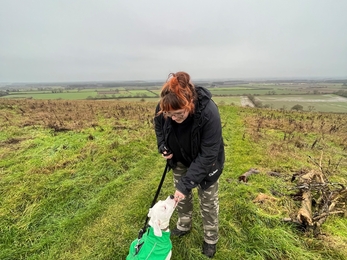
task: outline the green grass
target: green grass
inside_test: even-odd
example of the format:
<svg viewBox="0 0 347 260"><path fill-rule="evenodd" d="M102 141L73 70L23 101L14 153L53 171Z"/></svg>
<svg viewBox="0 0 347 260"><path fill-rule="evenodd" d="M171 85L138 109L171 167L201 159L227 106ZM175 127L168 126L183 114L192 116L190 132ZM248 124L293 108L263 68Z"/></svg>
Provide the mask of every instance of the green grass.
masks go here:
<svg viewBox="0 0 347 260"><path fill-rule="evenodd" d="M153 126L138 121L148 115L129 114L134 110L131 106L144 106L155 107L155 103L136 103L132 105L126 104L128 116L117 120L104 114L93 107L93 111L98 114L97 127L84 127L64 132L56 132L42 125L21 127L22 116L18 109L0 106L0 259L125 259L131 242L136 238L142 226L166 164L157 152ZM305 148L299 149L294 145L297 140L310 143L320 135L316 126L305 134L295 131L291 139L283 143L284 132L295 125L278 129L281 124L285 125L290 118L308 129L315 115L305 114L309 119L303 120L303 113L284 113L231 106L220 106L226 153L225 169L220 179L220 239L216 259L347 259L347 251L344 246L347 239L345 218L336 216L329 219L323 226L324 238L318 239L297 230L295 226L281 222L296 208L294 203L288 196L273 196L271 190L286 194L291 184L289 180L293 171L313 166L306 155L318 158L322 150ZM199 215L196 193L194 189L194 220L191 234L181 239L173 239L173 260L204 259L200 251L202 240L201 219ZM324 148L326 158L323 162L335 163L341 155L347 157L342 146L344 141L326 134L324 139L316 145ZM163 186L159 199L163 199L174 192L171 172L169 172ZM238 181L238 176L256 166L261 173L250 176L247 184ZM275 198L262 204L252 202L260 192ZM343 161L340 166L345 173L335 177L335 181L345 181L347 164ZM277 171L284 175L283 179L268 176L267 171ZM11 112L13 121L10 125L5 119ZM96 101L98 105L110 106L106 101ZM171 228L175 224L177 213L173 213ZM326 120L326 127L330 127L330 122ZM270 119L276 126L270 125Z"/></svg>
<svg viewBox="0 0 347 260"><path fill-rule="evenodd" d="M85 132L60 134L56 136L52 136L49 131L36 132L37 138L28 141L22 142L20 151L9 154L1 160L0 168L4 169L1 184L2 203L1 208L1 227L10 227L2 236L0 259L30 259L30 255L37 256L41 255L41 259L60 259L61 249L75 250L74 245L84 235L89 236L90 225L114 204L119 204L127 194L126 185L133 180L140 182L142 170L134 174L134 169L141 169L143 160L148 160L155 151L153 145L148 146L144 133L133 139L126 138L130 135L125 131L116 133L106 128L108 138L104 140L103 133L91 130ZM85 253L89 259L88 253L82 250L64 259L82 259ZM90 133L96 138L92 141L88 141L87 137ZM137 155L139 159L133 163L132 158ZM118 149L112 149L116 142ZM117 225L117 219L111 225ZM87 228L85 223L89 223Z"/></svg>

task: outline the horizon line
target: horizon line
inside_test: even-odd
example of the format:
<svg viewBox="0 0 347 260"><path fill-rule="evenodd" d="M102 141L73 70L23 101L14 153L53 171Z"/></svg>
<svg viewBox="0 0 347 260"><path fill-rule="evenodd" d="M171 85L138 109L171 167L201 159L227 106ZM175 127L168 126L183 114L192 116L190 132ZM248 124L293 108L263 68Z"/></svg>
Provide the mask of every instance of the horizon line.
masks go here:
<svg viewBox="0 0 347 260"><path fill-rule="evenodd" d="M347 80L347 76L343 77L304 77L248 77L226 78L197 78L193 81L197 82L198 81L206 82L215 81L253 81L282 80ZM74 83L129 83L135 82L142 83L149 83L153 82L154 83L165 82L165 80L153 79L148 80L138 79L133 80L82 80L60 81L0 81L0 84L48 84L63 83L63 84Z"/></svg>

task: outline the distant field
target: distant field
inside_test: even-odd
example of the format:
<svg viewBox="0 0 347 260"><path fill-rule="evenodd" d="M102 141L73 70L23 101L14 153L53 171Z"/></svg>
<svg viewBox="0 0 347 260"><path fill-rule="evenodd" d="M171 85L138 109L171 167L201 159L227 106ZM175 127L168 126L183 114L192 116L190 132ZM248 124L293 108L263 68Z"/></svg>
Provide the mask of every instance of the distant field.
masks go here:
<svg viewBox="0 0 347 260"><path fill-rule="evenodd" d="M347 99L331 94L338 91L347 89L347 86L343 86L342 83L313 83L309 82L303 83L261 83L252 82L233 85L224 84L216 85L207 85L213 96L213 100L218 104L233 104L239 106L245 105L244 101L247 95L254 95L262 104L274 109L282 109L289 110L294 106L298 104L303 106L303 110L310 110L324 112L328 112L347 113ZM29 99L47 99L80 100L90 99L111 100L115 99L119 100L136 102L140 101L157 102L160 94L160 86L156 85L150 86L124 86L108 87L102 84L96 84L95 87L81 85L77 88L69 88L61 86L41 87L35 87L12 90L8 92L10 94L0 98Z"/></svg>
<svg viewBox="0 0 347 260"><path fill-rule="evenodd" d="M330 94L324 95L298 95L282 96L278 95L274 96L257 96L256 99L260 101L265 105L268 104L271 108L288 110L297 104L302 105L304 110L310 110L322 112L328 112L347 113L347 98L342 97Z"/></svg>
<svg viewBox="0 0 347 260"><path fill-rule="evenodd" d="M294 106L298 104L303 106L303 110L308 111L310 110L320 112L347 113L347 98L345 98L328 94L330 95L309 95L305 96L293 95L286 95L282 96L278 95L272 96L257 96L256 100L257 99L262 102L263 105L268 105L274 109L279 109L290 110ZM226 97L212 96L213 100L219 105L232 105L241 106L241 102L242 96L230 96ZM149 102L156 102L160 99L156 98L146 98L141 100ZM130 99L119 99L126 101L140 101L142 98L132 98Z"/></svg>
<svg viewBox="0 0 347 260"><path fill-rule="evenodd" d="M57 99L76 100L87 99L88 96L95 96L97 92L93 91L88 91L90 92L71 92L55 93L51 93L33 92L17 93L13 94L2 97L3 98L22 98L43 99Z"/></svg>
<svg viewBox="0 0 347 260"><path fill-rule="evenodd" d="M231 104L238 106L241 106L241 98L240 96L224 97L212 96L213 100L218 104L232 105Z"/></svg>
<svg viewBox="0 0 347 260"><path fill-rule="evenodd" d="M249 83L251 84L237 85L221 85L214 88L210 88L210 91L215 95L245 95L249 94L254 95L281 95L285 94L289 95L302 93L303 94L313 94L330 93L338 91L342 88L341 84L305 84L273 84L275 83L267 84L259 84Z"/></svg>
<svg viewBox="0 0 347 260"><path fill-rule="evenodd" d="M230 95L257 95L266 95L271 94L275 91L275 94L295 94L298 92L295 90L289 90L279 89L275 90L272 88L234 88L236 89L228 88L224 88L218 89L220 88L216 89L210 89L212 94L215 95L219 96Z"/></svg>
<svg viewBox="0 0 347 260"><path fill-rule="evenodd" d="M123 87L118 89L98 89L97 91L93 89L73 90L65 91L56 93L52 93L52 91L26 91L14 92L8 95L1 98L19 98L42 99L56 99L77 100L81 100L90 98L123 98L140 97L136 100L140 100L142 98L152 97L156 97L156 94L150 91L141 89L139 90L125 90Z"/></svg>

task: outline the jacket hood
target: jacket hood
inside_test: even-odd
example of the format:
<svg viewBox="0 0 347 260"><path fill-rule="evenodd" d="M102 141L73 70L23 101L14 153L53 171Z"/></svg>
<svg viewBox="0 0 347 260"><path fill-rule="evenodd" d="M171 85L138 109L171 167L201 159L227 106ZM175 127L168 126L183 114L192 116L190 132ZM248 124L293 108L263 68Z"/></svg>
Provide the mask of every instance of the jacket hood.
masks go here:
<svg viewBox="0 0 347 260"><path fill-rule="evenodd" d="M207 89L203 87L199 86L195 86L195 87L197 94L198 98L198 102L201 106L201 108L205 107L211 98L212 96L211 92Z"/></svg>

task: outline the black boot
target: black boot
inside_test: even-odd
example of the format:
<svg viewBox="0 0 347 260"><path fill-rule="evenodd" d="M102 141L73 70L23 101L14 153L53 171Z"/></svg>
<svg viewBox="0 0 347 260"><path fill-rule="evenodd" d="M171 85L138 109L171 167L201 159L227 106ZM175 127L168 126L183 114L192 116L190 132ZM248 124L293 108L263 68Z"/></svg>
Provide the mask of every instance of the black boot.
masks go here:
<svg viewBox="0 0 347 260"><path fill-rule="evenodd" d="M171 236L181 237L189 233L190 231L191 230L185 231L179 230L177 227L175 228L171 231Z"/></svg>
<svg viewBox="0 0 347 260"><path fill-rule="evenodd" d="M203 243L202 252L205 255L210 258L211 258L215 255L216 251L216 244L209 244L204 241Z"/></svg>

